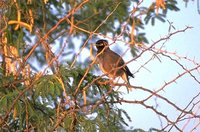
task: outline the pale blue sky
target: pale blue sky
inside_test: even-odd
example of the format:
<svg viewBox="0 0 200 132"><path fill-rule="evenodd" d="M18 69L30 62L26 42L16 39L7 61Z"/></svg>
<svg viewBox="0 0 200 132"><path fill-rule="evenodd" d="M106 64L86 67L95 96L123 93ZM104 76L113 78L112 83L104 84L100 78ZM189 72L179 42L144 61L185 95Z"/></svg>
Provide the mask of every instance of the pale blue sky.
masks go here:
<svg viewBox="0 0 200 132"><path fill-rule="evenodd" d="M185 56L192 60L195 58L196 62L200 63L200 24L200 16L197 11L197 7L196 2L189 2L187 8L185 7L185 3L180 0L178 6L182 10L178 12L169 12L167 17L170 22L172 22L176 30L183 29L187 26L191 26L194 28L182 33L180 33L171 37L164 45L164 49L171 52L176 52L176 54L184 57ZM135 79L131 79L131 84L138 86L142 86L151 90L155 90L158 89L167 82L171 80L179 74L183 72L184 70L174 62L169 59L165 57L160 56L161 63L158 59L155 59L149 63L146 67L150 72L144 69L135 75L136 77ZM175 104L184 109L189 102L200 90L200 86L190 75L186 74L175 82L166 87L164 91L158 93L167 98ZM135 128L142 128L147 131L150 127L160 128L160 122L158 117L152 110L146 109L141 105L129 104L125 104L121 106L123 109L127 110L132 119L132 123L128 123ZM168 22L164 23L156 21L156 26L148 26L144 29L151 45L153 41L158 40L168 34L168 29L169 25ZM159 107L158 110L165 114L173 121L176 119L179 114L176 110L165 102L160 100L158 100ZM144 63L151 57L152 53L144 53L144 55L136 61L132 62L128 65L131 70L137 69L140 65ZM135 100L144 99L146 96L145 92L140 90L136 90L128 94L124 95L124 98L130 100ZM196 66L191 62L185 60L180 60L182 65L189 69ZM197 120L193 122L191 121L184 131L189 131L197 123ZM148 105L155 105L154 97L148 101ZM199 81L200 79L200 73L196 72L192 72ZM182 121L178 126L182 128L186 121ZM124 60L130 60L128 54ZM166 121L163 121L163 126L165 126ZM196 131L200 130L200 125ZM174 127L172 130L173 131L177 130ZM200 100L199 96L196 101ZM200 107L200 103L196 106ZM163 43L160 43L158 47Z"/></svg>

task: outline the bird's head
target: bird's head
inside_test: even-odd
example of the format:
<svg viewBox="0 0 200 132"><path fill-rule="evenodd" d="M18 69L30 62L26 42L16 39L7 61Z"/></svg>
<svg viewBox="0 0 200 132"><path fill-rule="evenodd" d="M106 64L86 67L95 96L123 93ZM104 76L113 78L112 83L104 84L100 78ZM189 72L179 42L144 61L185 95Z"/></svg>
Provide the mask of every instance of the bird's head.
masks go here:
<svg viewBox="0 0 200 132"><path fill-rule="evenodd" d="M106 40L101 39L97 41L96 44L96 48L99 50L103 50L104 48L104 47L108 46L108 41Z"/></svg>

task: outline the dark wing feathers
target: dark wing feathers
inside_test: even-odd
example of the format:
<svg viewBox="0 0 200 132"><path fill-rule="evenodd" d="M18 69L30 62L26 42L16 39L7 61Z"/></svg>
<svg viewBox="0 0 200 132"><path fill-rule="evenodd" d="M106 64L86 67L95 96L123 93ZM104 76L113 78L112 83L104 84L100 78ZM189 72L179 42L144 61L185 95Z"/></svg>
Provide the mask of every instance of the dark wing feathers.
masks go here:
<svg viewBox="0 0 200 132"><path fill-rule="evenodd" d="M128 76L130 76L134 78L134 75L132 74L127 66L126 65L124 69Z"/></svg>

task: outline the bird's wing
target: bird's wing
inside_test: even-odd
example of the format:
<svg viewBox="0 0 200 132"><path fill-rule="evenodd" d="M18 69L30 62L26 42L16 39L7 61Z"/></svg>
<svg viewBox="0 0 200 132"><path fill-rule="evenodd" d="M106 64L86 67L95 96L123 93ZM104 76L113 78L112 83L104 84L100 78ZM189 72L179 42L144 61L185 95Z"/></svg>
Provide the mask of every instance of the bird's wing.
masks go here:
<svg viewBox="0 0 200 132"><path fill-rule="evenodd" d="M111 61L114 63L118 65L115 67L119 67L124 65L125 64L124 61L121 56L111 50L109 50L107 54L110 59L110 61Z"/></svg>
<svg viewBox="0 0 200 132"><path fill-rule="evenodd" d="M126 66L124 61L121 56L114 52L110 50L110 57L113 61L113 62L117 63L116 62L119 64L115 67L118 67L123 66L122 70L124 70L128 76L134 77L132 73L130 71L128 67Z"/></svg>

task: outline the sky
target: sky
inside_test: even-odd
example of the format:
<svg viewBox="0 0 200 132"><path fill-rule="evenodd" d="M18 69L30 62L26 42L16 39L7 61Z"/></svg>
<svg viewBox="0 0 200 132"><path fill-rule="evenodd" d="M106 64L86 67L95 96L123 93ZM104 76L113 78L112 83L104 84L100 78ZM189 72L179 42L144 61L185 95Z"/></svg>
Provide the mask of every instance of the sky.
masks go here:
<svg viewBox="0 0 200 132"><path fill-rule="evenodd" d="M171 22L173 22L173 26L178 30L184 29L187 26L192 26L193 28L188 30L183 33L179 33L171 37L164 45L162 49L176 54L182 57L186 57L200 64L200 55L199 57L200 48L199 44L200 40L200 14L198 14L196 1L190 1L186 7L184 1L179 1L178 6L181 10L178 12L169 12L167 18ZM182 68L174 62L168 58L160 55L158 59L154 59L144 67L147 69L142 69L136 74L134 79L130 79L131 84L135 86L141 86L153 90L159 89L162 86L167 82L171 81L171 80L185 71ZM165 97L181 108L185 108L192 98L200 92L200 86L189 74L185 74L185 75L177 80L176 83L173 83L167 86L164 91L159 92L159 94ZM148 131L150 127L160 128L162 123L165 127L165 120L161 123L158 116L152 110L144 108L143 106L136 104L124 104L119 106L127 111L133 121L128 124L134 128L141 128ZM169 23L167 22L163 23L156 20L155 26L147 26L145 30L148 40L150 37L150 44L151 44L162 37L165 37L168 33ZM158 110L167 115L169 119L174 120L177 118L180 113L175 109L169 105L165 102L155 97L146 102L149 105L156 106L158 103ZM152 52L147 52L141 57L135 61L131 62L128 66L133 73L139 67L152 57ZM139 90L133 90L132 92L123 95L124 99L131 100L141 100L145 98L148 94L143 91ZM178 60L182 65L188 69L195 67L195 64L185 59ZM190 131L198 122L198 120L190 121L190 123L182 130L186 131ZM196 72L191 73L200 81L200 73ZM186 120L178 124L181 129L186 124ZM126 60L130 60L131 55L127 55L123 57ZM200 124L199 126L193 131L200 131ZM163 43L157 44L157 48L160 48ZM198 97L195 102L199 101L200 97ZM173 127L171 131L177 131ZM197 107L200 107L200 103L198 103ZM193 110L199 110L197 108Z"/></svg>

